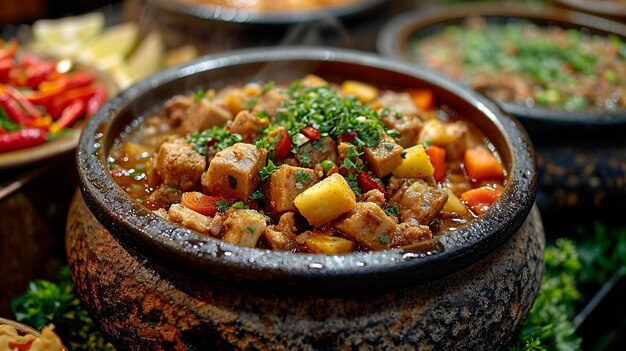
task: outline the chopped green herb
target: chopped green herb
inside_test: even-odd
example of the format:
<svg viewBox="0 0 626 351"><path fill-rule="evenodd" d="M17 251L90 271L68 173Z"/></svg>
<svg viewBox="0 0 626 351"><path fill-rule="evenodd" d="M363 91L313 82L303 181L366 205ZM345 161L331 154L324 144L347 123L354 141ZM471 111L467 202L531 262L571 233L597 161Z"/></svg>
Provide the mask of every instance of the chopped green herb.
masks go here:
<svg viewBox="0 0 626 351"><path fill-rule="evenodd" d="M218 151L222 150L237 143L241 143L243 139L241 135L237 134L231 134L226 125L221 127L214 126L201 132L195 132L187 137L187 141L191 143L194 150L202 155L206 155L208 145L212 144L212 147Z"/></svg>
<svg viewBox="0 0 626 351"><path fill-rule="evenodd" d="M279 168L274 165L274 164L271 159L268 159L267 164L266 166L259 171L260 176L262 181L267 181L271 175L272 174Z"/></svg>
<svg viewBox="0 0 626 351"><path fill-rule="evenodd" d="M425 140L423 143L424 148L428 148L428 147L432 146L432 142L429 140Z"/></svg>
<svg viewBox="0 0 626 351"><path fill-rule="evenodd" d="M249 209L249 206L245 204L241 201L238 201L232 204L232 208L239 209Z"/></svg>
<svg viewBox="0 0 626 351"><path fill-rule="evenodd" d="M354 174L351 173L346 177L345 178L348 184L356 196L361 196L363 195L358 183L357 179Z"/></svg>
<svg viewBox="0 0 626 351"><path fill-rule="evenodd" d="M174 187L168 186L167 185L167 189L172 193L178 193L179 191L180 190Z"/></svg>
<svg viewBox="0 0 626 351"><path fill-rule="evenodd" d="M407 155L407 151L405 150L403 150L401 154L401 158L404 159L405 159Z"/></svg>
<svg viewBox="0 0 626 351"><path fill-rule="evenodd" d="M226 212L232 205L233 204L225 200L219 200L215 202L218 208L218 212Z"/></svg>
<svg viewBox="0 0 626 351"><path fill-rule="evenodd" d="M111 162L110 164L109 162L109 168L110 170L114 170L120 168L120 165L116 163Z"/></svg>
<svg viewBox="0 0 626 351"><path fill-rule="evenodd" d="M197 90L193 92L193 97L195 101L199 101L203 99L202 98L206 97L205 92L204 90L200 89Z"/></svg>
<svg viewBox="0 0 626 351"><path fill-rule="evenodd" d="M389 239L387 235L383 235L379 237L379 241L383 244L387 244L389 241Z"/></svg>
<svg viewBox="0 0 626 351"><path fill-rule="evenodd" d="M312 180L312 175L304 170L298 169L295 173L297 183L304 185L308 183Z"/></svg>
<svg viewBox="0 0 626 351"><path fill-rule="evenodd" d="M359 172L363 170L365 166L364 162L359 158L362 154L357 151L355 147L350 147L346 149L347 153L347 157L344 159L343 166L345 168L348 170L353 169L357 172Z"/></svg>
<svg viewBox="0 0 626 351"><path fill-rule="evenodd" d="M143 199L139 198L138 199L137 197L136 202L141 203L143 203Z"/></svg>
<svg viewBox="0 0 626 351"><path fill-rule="evenodd" d="M249 99L246 104L246 108L250 110L254 108L258 101L260 97L266 93L274 88L275 84L273 81L266 83L262 88L260 92Z"/></svg>
<svg viewBox="0 0 626 351"><path fill-rule="evenodd" d="M247 232L251 234L255 234L256 230L256 228L252 226L247 226L246 231L247 229Z"/></svg>
<svg viewBox="0 0 626 351"><path fill-rule="evenodd" d="M393 204L391 204L384 209L384 211L388 216L393 217L397 217L399 213L399 210L397 206Z"/></svg>
<svg viewBox="0 0 626 351"><path fill-rule="evenodd" d="M259 190L254 191L249 197L250 200L256 200L263 199L265 196L265 194Z"/></svg>

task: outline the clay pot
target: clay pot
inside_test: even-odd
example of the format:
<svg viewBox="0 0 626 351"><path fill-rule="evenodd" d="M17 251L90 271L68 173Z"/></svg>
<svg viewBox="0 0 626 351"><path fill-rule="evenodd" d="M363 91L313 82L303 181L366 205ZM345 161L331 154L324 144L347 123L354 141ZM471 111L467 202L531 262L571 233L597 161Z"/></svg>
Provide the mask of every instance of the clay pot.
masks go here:
<svg viewBox="0 0 626 351"><path fill-rule="evenodd" d="M466 335L467 345L504 343L527 312L540 281L544 231L537 213L527 219L534 200L536 177L532 147L523 129L488 100L433 73L364 53L321 48L247 50L207 58L156 75L121 93L92 118L82 134L78 154L80 188L86 204L103 228L87 216L88 212L76 203L68 221L68 256L78 290L90 310L114 340L130 349L161 348L184 345L203 349L209 346L267 348L279 344L286 348L346 347L374 340L372 345L390 346L406 342L410 345L460 346L450 332ZM123 192L109 174L106 157L114 139L140 115L153 111L171 96L195 89L254 80L292 81L309 73L399 88L431 88L438 99L481 127L498 150L509 173L503 196L485 215L467 226L437 237L434 242L411 251L394 250L333 256L279 252L239 247L194 233L154 214ZM449 331L453 319L468 320L479 314L483 317L475 322L476 333L465 328L465 321ZM428 319L413 318L429 308ZM343 330L341 339L336 340L332 330ZM385 334L393 320L403 321ZM472 299L484 288L481 302Z"/></svg>

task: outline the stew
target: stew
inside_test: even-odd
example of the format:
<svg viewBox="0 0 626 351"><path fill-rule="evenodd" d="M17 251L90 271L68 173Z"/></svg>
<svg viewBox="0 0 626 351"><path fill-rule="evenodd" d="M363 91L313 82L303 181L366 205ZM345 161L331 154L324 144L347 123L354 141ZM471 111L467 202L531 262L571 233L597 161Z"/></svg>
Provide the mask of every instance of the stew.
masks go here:
<svg viewBox="0 0 626 351"><path fill-rule="evenodd" d="M506 172L495 149L479 129L446 106L436 107L433 92L425 89L394 91L351 80L336 84L313 75L287 85L253 83L173 97L159 112L144 119L117 139L109 154L109 167L116 182L136 200L165 218L196 231L238 245L287 251L332 254L385 249L419 243L447 230L453 230L478 218L499 198L505 183Z"/></svg>
<svg viewBox="0 0 626 351"><path fill-rule="evenodd" d="M524 21L511 22L506 24L490 23L483 18L470 18L464 24L447 26L438 33L424 37L416 37L409 45L414 59L455 79L460 80L498 100L509 101L531 107L538 106L569 110L600 109L613 110L626 107L626 42L614 35L604 36L592 35L580 29L565 29L557 26L543 27Z"/></svg>

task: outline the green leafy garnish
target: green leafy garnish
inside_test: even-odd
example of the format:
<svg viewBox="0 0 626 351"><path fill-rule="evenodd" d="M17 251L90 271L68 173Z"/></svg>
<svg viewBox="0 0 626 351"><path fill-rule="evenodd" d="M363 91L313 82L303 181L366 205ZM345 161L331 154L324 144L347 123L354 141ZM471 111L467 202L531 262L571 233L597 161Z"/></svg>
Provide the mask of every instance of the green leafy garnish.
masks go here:
<svg viewBox="0 0 626 351"><path fill-rule="evenodd" d="M254 191L249 197L250 200L257 200L262 199L266 196L265 195L262 191L258 190Z"/></svg>
<svg viewBox="0 0 626 351"><path fill-rule="evenodd" d="M267 181L271 175L272 174L278 169L270 159L268 159L267 164L266 166L259 171L260 176L262 181Z"/></svg>
<svg viewBox="0 0 626 351"><path fill-rule="evenodd" d="M253 234L256 232L256 228L251 226L248 226L246 229L248 233Z"/></svg>
<svg viewBox="0 0 626 351"><path fill-rule="evenodd" d="M399 210L397 206L393 204L391 204L384 209L385 214L386 214L391 217L397 217L399 213Z"/></svg>
<svg viewBox="0 0 626 351"><path fill-rule="evenodd" d="M363 161L359 158L363 153L358 152L355 147L348 147L346 151L347 151L347 157L344 159L343 166L345 168L348 170L353 169L357 172L359 172L363 170L365 166Z"/></svg>
<svg viewBox="0 0 626 351"><path fill-rule="evenodd" d="M187 141L191 143L194 150L202 155L206 155L208 145L212 144L212 147L219 151L238 143L242 142L243 138L240 134L231 134L226 125L225 126L219 127L215 126L200 132L195 132L187 137Z"/></svg>
<svg viewBox="0 0 626 351"><path fill-rule="evenodd" d="M231 208L238 209L249 209L249 206L248 206L241 201L234 202L230 202L226 200L219 200L214 203L218 206L217 207L218 212L222 213L227 211Z"/></svg>
<svg viewBox="0 0 626 351"><path fill-rule="evenodd" d="M354 174L350 173L345 178L348 184L356 196L361 196L363 195L358 183L357 179Z"/></svg>
<svg viewBox="0 0 626 351"><path fill-rule="evenodd" d="M387 244L389 241L389 239L387 235L383 235L379 237L379 241L383 244Z"/></svg>
<svg viewBox="0 0 626 351"><path fill-rule="evenodd" d="M70 277L69 269L66 265L59 271L57 281L53 282L42 280L35 280L30 283L25 294L13 299L11 303L11 309L16 320L40 330L45 326L51 323L55 324L55 331L67 346L74 351L115 351L114 347L106 341L77 296L74 285Z"/></svg>
<svg viewBox="0 0 626 351"><path fill-rule="evenodd" d="M312 180L312 175L304 170L298 169L295 173L297 183L301 185L304 185L308 183Z"/></svg>
<svg viewBox="0 0 626 351"><path fill-rule="evenodd" d="M199 101L206 97L205 91L201 89L199 89L195 91L194 90L193 95L194 101Z"/></svg>

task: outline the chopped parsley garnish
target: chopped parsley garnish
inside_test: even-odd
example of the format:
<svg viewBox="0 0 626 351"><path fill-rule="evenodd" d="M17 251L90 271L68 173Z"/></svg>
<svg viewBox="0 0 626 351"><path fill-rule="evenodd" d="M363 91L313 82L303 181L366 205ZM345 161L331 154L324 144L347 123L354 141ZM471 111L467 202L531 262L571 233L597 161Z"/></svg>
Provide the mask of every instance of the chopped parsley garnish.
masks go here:
<svg viewBox="0 0 626 351"><path fill-rule="evenodd" d="M109 162L109 168L110 170L114 170L120 168L119 164L111 162L110 164Z"/></svg>
<svg viewBox="0 0 626 351"><path fill-rule="evenodd" d="M358 184L358 183L357 179L354 174L351 173L346 177L345 178L348 184L356 196L362 196L362 192Z"/></svg>
<svg viewBox="0 0 626 351"><path fill-rule="evenodd" d="M205 91L201 89L199 89L193 92L193 97L195 101L199 101L206 96Z"/></svg>
<svg viewBox="0 0 626 351"><path fill-rule="evenodd" d="M386 214L391 217L397 217L399 213L399 209L398 208L396 205L391 204L384 209L385 214Z"/></svg>
<svg viewBox="0 0 626 351"><path fill-rule="evenodd" d="M312 175L304 170L299 169L295 171L296 180L298 183L303 185L311 181L312 179Z"/></svg>
<svg viewBox="0 0 626 351"><path fill-rule="evenodd" d="M253 234L256 232L256 228L252 226L247 226L246 229L248 233Z"/></svg>
<svg viewBox="0 0 626 351"><path fill-rule="evenodd" d="M348 170L353 169L357 172L363 171L364 167L364 162L359 158L362 154L357 151L354 147L350 147L346 149L347 153L347 157L344 159L343 166L345 168Z"/></svg>
<svg viewBox="0 0 626 351"><path fill-rule="evenodd" d="M225 212L231 208L238 209L249 209L249 206L245 204L241 201L234 202L230 202L226 200L219 200L214 203L216 204L218 208L218 212Z"/></svg>
<svg viewBox="0 0 626 351"><path fill-rule="evenodd" d="M407 151L405 150L403 150L401 154L401 158L404 159L405 159L407 155Z"/></svg>
<svg viewBox="0 0 626 351"><path fill-rule="evenodd" d="M241 142L243 139L241 135L237 134L231 134L226 125L221 127L214 126L201 132L195 132L187 137L188 142L192 143L194 150L202 155L206 155L208 145L212 145L218 152L228 147Z"/></svg>
<svg viewBox="0 0 626 351"><path fill-rule="evenodd" d="M265 196L265 194L259 190L254 191L249 197L250 200L256 200L263 199Z"/></svg>
<svg viewBox="0 0 626 351"><path fill-rule="evenodd" d="M168 186L166 186L168 191L172 193L178 193L179 191L180 190L174 187Z"/></svg>
<svg viewBox="0 0 626 351"><path fill-rule="evenodd" d="M259 171L260 176L262 181L267 181L271 175L272 174L278 169L272 161L273 160L268 159L267 164L266 166Z"/></svg>
<svg viewBox="0 0 626 351"><path fill-rule="evenodd" d="M274 88L275 84L274 82L267 82L262 88L260 92L249 99L246 104L246 108L250 110L255 107L260 97L269 91Z"/></svg>
<svg viewBox="0 0 626 351"><path fill-rule="evenodd" d="M432 142L429 140L425 140L423 143L424 148L428 148L428 147L432 146Z"/></svg>
<svg viewBox="0 0 626 351"><path fill-rule="evenodd" d="M387 235L383 235L379 237L379 241L383 244L385 244L389 243L389 239Z"/></svg>

